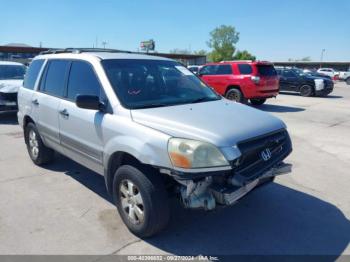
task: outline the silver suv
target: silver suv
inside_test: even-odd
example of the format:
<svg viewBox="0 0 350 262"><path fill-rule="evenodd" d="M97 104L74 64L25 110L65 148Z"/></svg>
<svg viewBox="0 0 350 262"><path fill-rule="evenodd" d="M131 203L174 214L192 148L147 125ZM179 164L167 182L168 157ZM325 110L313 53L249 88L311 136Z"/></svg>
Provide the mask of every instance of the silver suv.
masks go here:
<svg viewBox="0 0 350 262"><path fill-rule="evenodd" d="M282 162L292 151L291 141L284 123L271 115L248 106L229 101L218 95L191 72L178 62L164 58L124 52L82 50L56 50L37 56L30 65L18 97L19 108L18 119L24 131L25 142L31 159L36 165L44 165L52 160L56 151L104 176L107 190L112 196L121 217L131 232L141 237L154 235L166 226L170 215L168 196L177 196L186 208L202 208L210 211L218 205L231 205L258 185L272 181L275 176L289 172L291 166Z"/></svg>

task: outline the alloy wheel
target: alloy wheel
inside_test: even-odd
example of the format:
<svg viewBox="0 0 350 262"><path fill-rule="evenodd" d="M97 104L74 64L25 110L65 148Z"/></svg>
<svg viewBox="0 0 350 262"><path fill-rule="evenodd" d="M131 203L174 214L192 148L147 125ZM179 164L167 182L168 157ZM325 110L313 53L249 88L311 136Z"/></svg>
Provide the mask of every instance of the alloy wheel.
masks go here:
<svg viewBox="0 0 350 262"><path fill-rule="evenodd" d="M238 102L240 101L240 99L239 95L235 92L231 92L227 95L227 99Z"/></svg>
<svg viewBox="0 0 350 262"><path fill-rule="evenodd" d="M121 182L119 189L119 192L120 202L123 210L129 219L133 224L139 224L143 222L144 218L144 205L142 197L140 192L137 186L131 181L127 179L126 179Z"/></svg>
<svg viewBox="0 0 350 262"><path fill-rule="evenodd" d="M36 132L34 130L30 130L29 133L29 146L31 154L34 159L37 159L39 155L39 143L38 141Z"/></svg>

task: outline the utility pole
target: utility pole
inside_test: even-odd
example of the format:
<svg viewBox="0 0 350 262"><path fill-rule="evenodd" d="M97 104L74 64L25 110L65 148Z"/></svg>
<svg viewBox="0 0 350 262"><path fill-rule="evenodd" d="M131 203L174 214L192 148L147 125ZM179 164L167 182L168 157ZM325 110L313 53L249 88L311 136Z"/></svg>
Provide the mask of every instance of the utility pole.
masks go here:
<svg viewBox="0 0 350 262"><path fill-rule="evenodd" d="M108 43L109 42L104 41L102 42L103 48L103 49L107 49L105 48Z"/></svg>
<svg viewBox="0 0 350 262"><path fill-rule="evenodd" d="M324 54L326 50L324 49L323 48L321 52L321 56L320 63L321 61L320 65L320 69L322 67L323 57L324 59Z"/></svg>

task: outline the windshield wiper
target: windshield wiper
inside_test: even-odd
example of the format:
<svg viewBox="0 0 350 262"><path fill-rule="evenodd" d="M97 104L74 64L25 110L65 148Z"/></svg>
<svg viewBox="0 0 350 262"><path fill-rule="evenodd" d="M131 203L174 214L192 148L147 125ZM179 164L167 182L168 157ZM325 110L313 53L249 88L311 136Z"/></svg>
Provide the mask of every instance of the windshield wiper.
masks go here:
<svg viewBox="0 0 350 262"><path fill-rule="evenodd" d="M198 98L194 100L190 101L190 103L197 103L210 101L219 100L218 96L216 99L208 97L201 97L199 98Z"/></svg>
<svg viewBox="0 0 350 262"><path fill-rule="evenodd" d="M153 104L149 104L140 106L136 106L132 109L145 109L149 108L164 107L169 106L169 104L159 103L151 103Z"/></svg>

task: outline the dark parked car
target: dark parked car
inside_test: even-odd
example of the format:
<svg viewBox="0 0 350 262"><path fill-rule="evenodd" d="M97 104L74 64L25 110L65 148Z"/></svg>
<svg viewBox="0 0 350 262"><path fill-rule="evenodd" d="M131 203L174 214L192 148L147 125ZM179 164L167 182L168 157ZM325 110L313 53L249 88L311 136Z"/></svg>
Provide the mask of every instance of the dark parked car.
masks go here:
<svg viewBox="0 0 350 262"><path fill-rule="evenodd" d="M276 70L280 78L279 85L280 83L280 91L288 91L297 92L301 94L299 95L306 96L326 96L332 92L334 87L333 81L327 77L314 75L315 74L305 73L301 69L291 68L278 68L277 66Z"/></svg>

